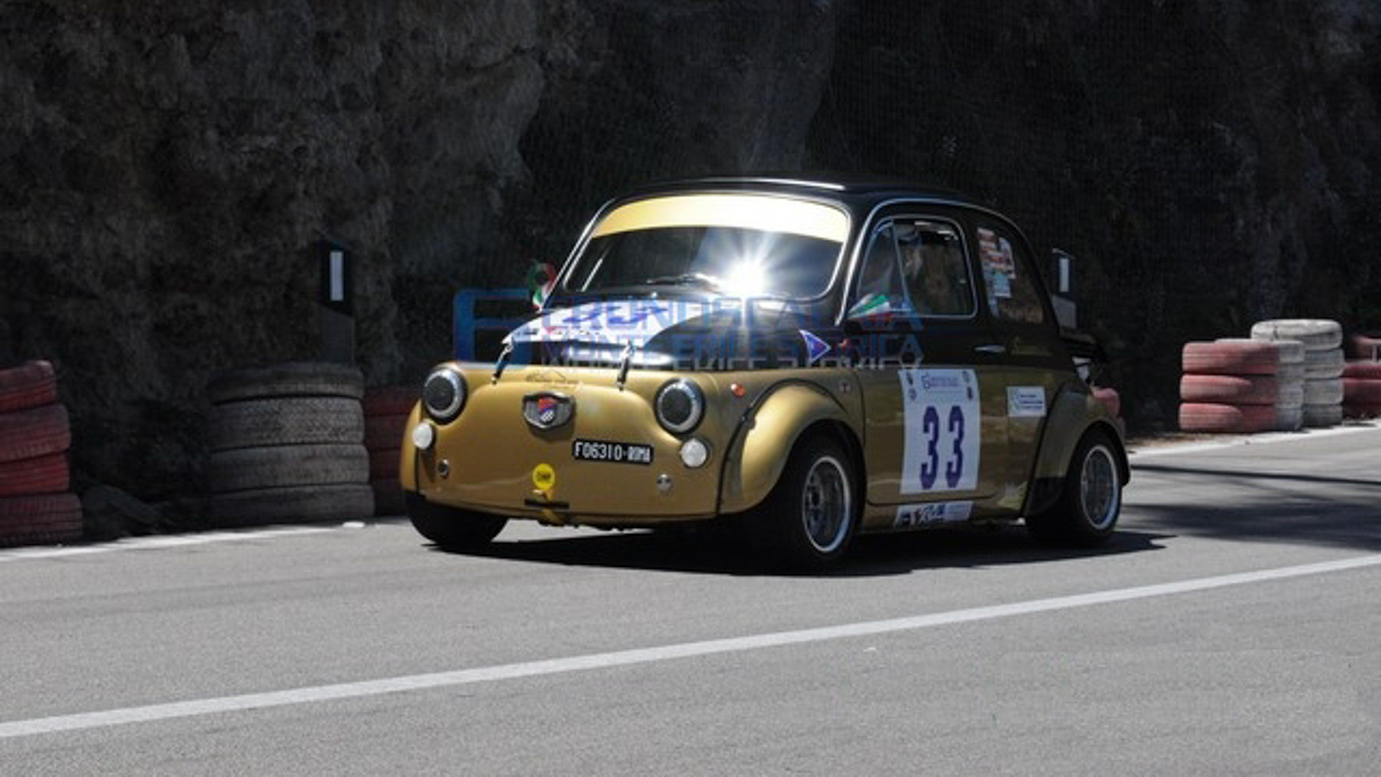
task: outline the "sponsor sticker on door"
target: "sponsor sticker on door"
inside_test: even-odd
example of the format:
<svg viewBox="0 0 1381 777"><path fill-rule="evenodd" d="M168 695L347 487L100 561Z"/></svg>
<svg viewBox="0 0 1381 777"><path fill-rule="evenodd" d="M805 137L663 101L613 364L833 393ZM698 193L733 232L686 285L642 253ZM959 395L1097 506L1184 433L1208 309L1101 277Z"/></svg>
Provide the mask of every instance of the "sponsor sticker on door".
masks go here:
<svg viewBox="0 0 1381 777"><path fill-rule="evenodd" d="M1008 415L1013 418L1032 417L1045 417L1047 410L1044 389L1039 386L1012 386L1007 388L1008 398Z"/></svg>

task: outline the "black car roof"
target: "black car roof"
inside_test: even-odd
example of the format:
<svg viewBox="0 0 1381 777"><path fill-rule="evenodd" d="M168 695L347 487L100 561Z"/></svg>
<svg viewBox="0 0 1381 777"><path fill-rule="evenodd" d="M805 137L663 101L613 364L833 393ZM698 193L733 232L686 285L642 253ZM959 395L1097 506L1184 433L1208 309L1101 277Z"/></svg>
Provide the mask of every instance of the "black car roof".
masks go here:
<svg viewBox="0 0 1381 777"><path fill-rule="evenodd" d="M606 208L618 202L659 193L711 189L740 189L828 197L861 215L867 214L879 205L891 200L922 200L965 208L991 216L1005 223L1028 244L1024 231L1009 217L994 207L959 191L902 178L868 174L821 172L798 172L794 173L767 173L748 175L716 175L663 181L631 189L606 204Z"/></svg>
<svg viewBox="0 0 1381 777"><path fill-rule="evenodd" d="M949 201L980 207L987 207L975 199L959 191L906 179L843 173L783 173L751 175L719 175L663 181L640 186L627 193L637 195L660 191L688 190L702 188L732 188L761 189L835 195L847 199L856 197L871 198L889 195L901 195Z"/></svg>

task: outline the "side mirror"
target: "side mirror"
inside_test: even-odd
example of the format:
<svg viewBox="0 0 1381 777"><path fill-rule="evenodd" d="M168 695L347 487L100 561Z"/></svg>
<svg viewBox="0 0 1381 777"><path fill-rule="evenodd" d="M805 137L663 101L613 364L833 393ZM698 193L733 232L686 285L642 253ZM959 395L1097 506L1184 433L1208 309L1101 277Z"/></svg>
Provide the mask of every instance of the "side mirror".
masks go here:
<svg viewBox="0 0 1381 777"><path fill-rule="evenodd" d="M1066 251L1057 248L1051 250L1053 262L1054 292L1063 295L1069 295L1072 291L1072 268L1075 258Z"/></svg>
<svg viewBox="0 0 1381 777"><path fill-rule="evenodd" d="M1071 299L1074 256L1060 249L1052 249L1052 266L1053 286L1051 301L1059 325L1065 329L1077 329L1077 304Z"/></svg>

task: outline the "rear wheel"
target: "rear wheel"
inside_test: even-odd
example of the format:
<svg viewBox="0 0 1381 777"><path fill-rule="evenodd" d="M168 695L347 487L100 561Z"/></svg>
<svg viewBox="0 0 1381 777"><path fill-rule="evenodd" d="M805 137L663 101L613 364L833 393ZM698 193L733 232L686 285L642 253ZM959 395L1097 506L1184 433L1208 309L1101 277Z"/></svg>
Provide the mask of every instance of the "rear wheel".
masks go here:
<svg viewBox="0 0 1381 777"><path fill-rule="evenodd" d="M753 523L758 540L766 552L792 571L815 572L824 571L838 562L845 554L856 530L858 507L852 462L847 453L836 441L826 436L812 436L799 442L793 451L774 489L753 514Z"/></svg>
<svg viewBox="0 0 1381 777"><path fill-rule="evenodd" d="M419 534L445 549L466 550L483 547L496 537L505 526L507 519L483 513L435 504L410 491L406 496L406 510L412 524Z"/></svg>
<svg viewBox="0 0 1381 777"><path fill-rule="evenodd" d="M1046 541L1083 547L1092 547L1107 541L1113 533L1120 513L1122 486L1117 457L1112 441L1105 432L1095 429L1085 434L1072 457L1060 498L1049 510L1025 518L1028 529L1036 538Z"/></svg>

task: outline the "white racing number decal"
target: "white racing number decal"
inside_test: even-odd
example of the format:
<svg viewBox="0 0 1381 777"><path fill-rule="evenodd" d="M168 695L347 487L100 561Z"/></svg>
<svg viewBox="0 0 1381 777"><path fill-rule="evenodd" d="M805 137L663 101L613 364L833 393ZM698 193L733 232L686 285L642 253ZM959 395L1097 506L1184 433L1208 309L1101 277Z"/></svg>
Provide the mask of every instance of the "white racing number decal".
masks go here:
<svg viewBox="0 0 1381 777"><path fill-rule="evenodd" d="M974 490L977 486L981 426L979 385L974 370L948 369L904 369L899 371L905 419L902 471L900 481L900 493L907 494Z"/></svg>

